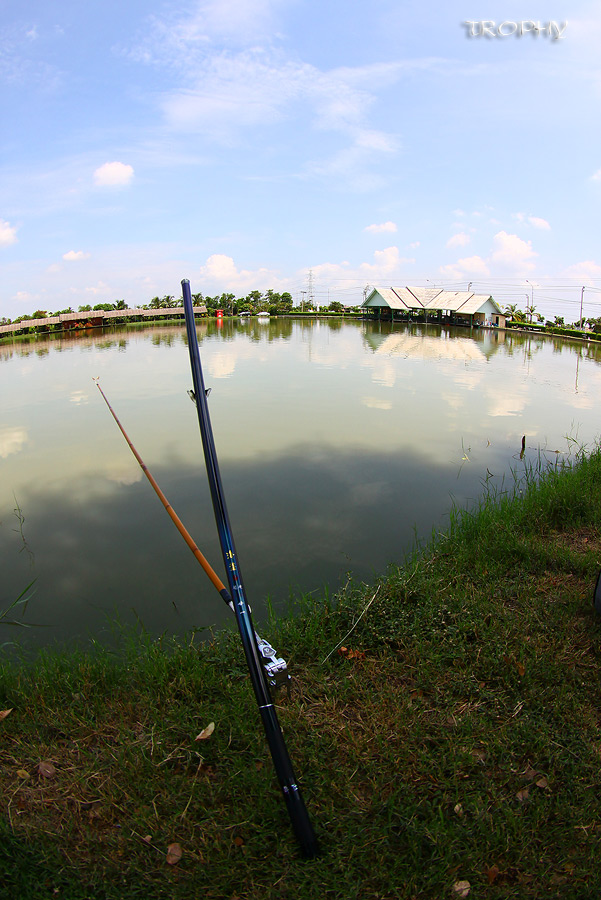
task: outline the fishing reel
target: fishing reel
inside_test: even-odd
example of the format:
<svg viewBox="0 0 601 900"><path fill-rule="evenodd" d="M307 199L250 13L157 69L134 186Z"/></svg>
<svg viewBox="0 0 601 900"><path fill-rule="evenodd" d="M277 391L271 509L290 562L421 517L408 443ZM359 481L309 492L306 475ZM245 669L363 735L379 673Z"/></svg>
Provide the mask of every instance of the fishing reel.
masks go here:
<svg viewBox="0 0 601 900"><path fill-rule="evenodd" d="M262 658L263 667L266 675L269 686L276 691L284 687L290 692L290 676L287 669L287 665L284 659L277 656L275 649L270 645L268 641L262 638L255 632L256 639L258 648Z"/></svg>

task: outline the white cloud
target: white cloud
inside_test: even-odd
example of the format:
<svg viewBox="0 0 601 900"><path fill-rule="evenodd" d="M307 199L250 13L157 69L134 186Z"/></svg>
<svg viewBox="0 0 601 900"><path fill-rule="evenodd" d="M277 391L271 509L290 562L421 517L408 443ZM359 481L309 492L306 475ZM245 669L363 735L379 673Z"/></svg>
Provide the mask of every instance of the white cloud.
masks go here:
<svg viewBox="0 0 601 900"><path fill-rule="evenodd" d="M189 37L201 36L201 40L209 36L216 38L236 40L240 37L246 41L259 36L269 29L272 19L272 8L281 4L272 0L210 0L200 4L198 12L188 21Z"/></svg>
<svg viewBox="0 0 601 900"><path fill-rule="evenodd" d="M599 169L591 176L591 180L596 181L601 181L601 169Z"/></svg>
<svg viewBox="0 0 601 900"><path fill-rule="evenodd" d="M380 185L381 181L365 175L364 169L384 154L396 153L399 141L396 134L370 127L369 114L379 88L394 84L406 69L428 65L425 61L383 63L326 70L294 57L287 49L277 49L282 37L270 19L282 0L227 0L224 5L216 1L200 5L196 14L157 24L146 45L136 55L137 60L165 65L179 70L179 86L162 94L159 102L168 125L175 130L202 134L211 140L229 146L248 139L248 130L293 120L302 127L338 133L343 136L345 146L331 149L327 159L307 161L302 171L309 176L344 178L363 191ZM174 61L186 59L185 67Z"/></svg>
<svg viewBox="0 0 601 900"><path fill-rule="evenodd" d="M550 224L545 219L538 217L532 216L528 216L528 222L535 227L544 230L550 230L551 228Z"/></svg>
<svg viewBox="0 0 601 900"><path fill-rule="evenodd" d="M100 280L95 286L86 286L84 289L86 294L91 294L94 296L110 293L110 286ZM76 292L74 288L74 293Z"/></svg>
<svg viewBox="0 0 601 900"><path fill-rule="evenodd" d="M461 247L467 245L470 241L470 237L464 232L459 232L451 237L447 242L446 247L449 248Z"/></svg>
<svg viewBox="0 0 601 900"><path fill-rule="evenodd" d="M401 265L408 263L415 263L414 259L400 258L398 247L392 246L383 250L375 251L374 256L374 263L362 263L359 267L360 271L373 280L387 276L389 277L394 273L399 272Z"/></svg>
<svg viewBox="0 0 601 900"><path fill-rule="evenodd" d="M171 4L173 12L153 17L150 31L130 54L138 62L170 69L169 87L157 96L168 129L202 135L210 141L230 147L251 140L249 129L263 129L258 140L266 140L265 128L295 122L298 133L320 130L338 134L338 143L307 141L295 144L295 154L301 149L309 158L296 164L296 175L344 180L357 190L372 190L383 185L385 180L369 171L387 155L395 154L399 149L398 120L387 117L385 129L374 128L370 117L383 91L393 86L407 73L440 67L440 60L429 57L328 69L305 61L291 50L291 38L283 30L290 0L197 0L188 4Z"/></svg>
<svg viewBox="0 0 601 900"><path fill-rule="evenodd" d="M319 162L309 163L305 168L306 175L328 179L338 178L345 181L354 190L360 192L371 191L385 186L386 182L381 176L375 174L370 171L371 154L357 145L351 145L344 148L327 159Z"/></svg>
<svg viewBox="0 0 601 900"><path fill-rule="evenodd" d="M490 258L491 262L504 269L508 269L517 273L532 271L536 267L532 259L538 255L533 249L530 241L525 241L514 234L509 234L505 231L500 231L494 237L494 248Z"/></svg>
<svg viewBox="0 0 601 900"><path fill-rule="evenodd" d="M374 251L373 262L364 262L353 268L347 261L340 263L324 263L313 266L312 271L317 279L333 286L348 286L349 282L354 281L358 284L386 282L391 283L403 277L403 271L406 266L415 263L415 259L401 257L397 246L392 246L383 250Z"/></svg>
<svg viewBox="0 0 601 900"><path fill-rule="evenodd" d="M497 271L504 273L510 273L516 276L530 273L535 267L534 258L538 255L532 248L530 241L525 241L514 234L509 234L505 231L501 231L494 235L492 251L486 258L477 255L467 258L463 258L454 263L441 267L440 271L442 275L450 280L472 280L476 277L486 277Z"/></svg>
<svg viewBox="0 0 601 900"><path fill-rule="evenodd" d="M71 250L63 254L62 258L67 261L76 261L90 258L90 254L83 251L75 251Z"/></svg>
<svg viewBox="0 0 601 900"><path fill-rule="evenodd" d="M220 291L242 291L251 290L261 287L269 287L276 288L282 283L275 271L264 268L253 270L238 270L232 257L222 254L212 254L200 270L201 277L210 283L210 288L203 287L203 292L208 293L216 289Z"/></svg>
<svg viewBox="0 0 601 900"><path fill-rule="evenodd" d="M31 307L31 311L33 311L33 304L40 305L44 298L43 298L41 293L34 293L27 291L17 291L11 299L18 303L27 304Z"/></svg>
<svg viewBox="0 0 601 900"><path fill-rule="evenodd" d="M465 280L473 276L490 276L490 270L485 260L477 254L471 257L460 259L455 263L441 267L440 271L442 275L451 280Z"/></svg>
<svg viewBox="0 0 601 900"><path fill-rule="evenodd" d="M198 71L191 85L163 97L162 106L169 124L179 130L201 132L222 143L230 143L233 135L241 129L256 125L272 123L282 117L284 108L302 93L306 75L304 67L289 63L279 69L265 61L261 53L257 51L235 56L218 56L208 62Z"/></svg>
<svg viewBox="0 0 601 900"><path fill-rule="evenodd" d="M8 246L17 242L16 227L11 226L9 222L0 219L0 247L4 246Z"/></svg>
<svg viewBox="0 0 601 900"><path fill-rule="evenodd" d="M563 276L574 280L578 284L591 284L593 287L595 281L601 279L601 265L591 260L587 260L574 264L563 271Z"/></svg>
<svg viewBox="0 0 601 900"><path fill-rule="evenodd" d="M528 215L518 211L513 217L519 221L517 222L523 223L527 222L534 227L544 230L550 230L551 227L548 221L542 218L536 216Z"/></svg>
<svg viewBox="0 0 601 900"><path fill-rule="evenodd" d="M419 241L415 241L409 244L410 249L416 249L420 246L421 242Z"/></svg>
<svg viewBox="0 0 601 900"><path fill-rule="evenodd" d="M213 44L234 46L247 44L270 38L278 30L274 14L283 0L205 0L201 3L197 0L191 13L187 12L182 15L178 12L173 16L166 15L163 19L153 18L153 28L145 43L133 52L134 58L145 62L166 61L174 66L183 54L189 62L196 62L195 56L206 52ZM176 4L178 11L182 5Z"/></svg>
<svg viewBox="0 0 601 900"><path fill-rule="evenodd" d="M381 224L373 224L368 226L363 230L369 233L376 234L393 232L397 232L397 226L393 221L388 221Z"/></svg>
<svg viewBox="0 0 601 900"><path fill-rule="evenodd" d="M505 231L500 231L494 236L492 252L485 259L481 256L470 256L445 266L441 266L440 271L444 277L456 281L477 276L485 277L496 271L518 275L529 274L536 267L533 258L538 255L532 248L531 241L524 241L515 234L509 234Z"/></svg>
<svg viewBox="0 0 601 900"><path fill-rule="evenodd" d="M250 126L268 125L294 116L298 118L307 109L315 127L320 130L340 132L352 138L353 146L369 153L390 153L396 150L398 142L394 135L367 126L367 113L374 100L374 81L398 79L401 69L396 63L323 71L310 64L292 60L271 50L252 47L240 52L208 55L189 68L185 86L162 97L162 108L170 125L176 129L200 132L219 142L231 143L235 135Z"/></svg>
<svg viewBox="0 0 601 900"><path fill-rule="evenodd" d="M134 170L132 166L117 161L104 163L94 171L94 181L97 186L124 186L129 184L133 178L134 174Z"/></svg>

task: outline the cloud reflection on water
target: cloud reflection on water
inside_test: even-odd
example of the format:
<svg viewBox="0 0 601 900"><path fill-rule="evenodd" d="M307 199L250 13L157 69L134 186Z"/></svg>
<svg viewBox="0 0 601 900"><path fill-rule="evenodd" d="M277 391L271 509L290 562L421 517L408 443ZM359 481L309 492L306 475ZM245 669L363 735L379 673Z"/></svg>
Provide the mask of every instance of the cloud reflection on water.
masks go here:
<svg viewBox="0 0 601 900"><path fill-rule="evenodd" d="M17 426L15 427L8 427L0 428L0 457L5 458L13 454L19 453L28 441L27 429Z"/></svg>
<svg viewBox="0 0 601 900"><path fill-rule="evenodd" d="M212 423L243 574L259 616L268 593L282 609L292 588L318 592L325 583L335 588L349 570L366 581L392 561L401 561L416 536L428 537L433 527L444 528L451 503L471 503L480 495L488 470L498 484L518 463L522 434L527 434L528 453L537 454L539 446L560 447L576 426L584 443L596 436L595 402L601 383L598 349L492 332L472 336L424 326L410 329L363 323L275 320L259 327L228 322L219 331L210 323L200 323L201 355L208 377ZM27 538L35 554L36 600L48 631L35 631L34 640L99 633L114 609L129 622L139 616L154 634L224 621L221 606L148 485L90 379L97 376L140 454L214 566L220 561L194 409L187 394L191 379L183 329L162 327L155 329L125 329L92 338L66 338L0 347L3 377L0 383L0 459L0 545L5 593L16 597L33 576L11 522L15 493L24 512Z"/></svg>

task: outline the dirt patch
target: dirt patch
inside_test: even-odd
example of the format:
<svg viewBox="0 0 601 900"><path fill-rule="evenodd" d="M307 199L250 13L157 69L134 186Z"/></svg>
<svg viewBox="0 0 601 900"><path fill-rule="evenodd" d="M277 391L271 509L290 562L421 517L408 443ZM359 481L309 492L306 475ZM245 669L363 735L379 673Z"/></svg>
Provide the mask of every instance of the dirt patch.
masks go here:
<svg viewBox="0 0 601 900"><path fill-rule="evenodd" d="M595 529L587 528L583 528L575 531L557 532L548 535L547 539L552 546L559 548L564 548L577 553L593 553L598 555L601 564L601 534Z"/></svg>

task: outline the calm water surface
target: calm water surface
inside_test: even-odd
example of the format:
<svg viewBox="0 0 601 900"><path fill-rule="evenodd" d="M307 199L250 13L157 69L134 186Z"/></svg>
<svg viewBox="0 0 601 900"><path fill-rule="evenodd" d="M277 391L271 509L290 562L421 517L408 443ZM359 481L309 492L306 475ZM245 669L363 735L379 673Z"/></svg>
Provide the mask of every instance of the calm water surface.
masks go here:
<svg viewBox="0 0 601 900"><path fill-rule="evenodd" d="M597 400L601 383L599 350L543 337L420 326L389 326L353 321L254 320L198 324L201 353L223 483L247 592L258 622L265 613L267 597L282 612L293 594L339 588L349 572L366 582L404 555L416 541L446 526L451 505L473 503L488 482L499 487L541 453L550 460L576 443L591 445L598 435ZM141 456L213 566L223 574L194 406L186 393L192 383L183 327L118 328L88 337L41 338L0 346L0 549L3 607L35 579L35 593L25 619L41 626L30 630L0 628L0 641L19 640L39 645L68 640L111 639L111 621L140 622L152 633L179 633L223 623L230 614L176 531L119 432L92 380L96 376ZM526 435L526 455L520 460L522 435Z"/></svg>

